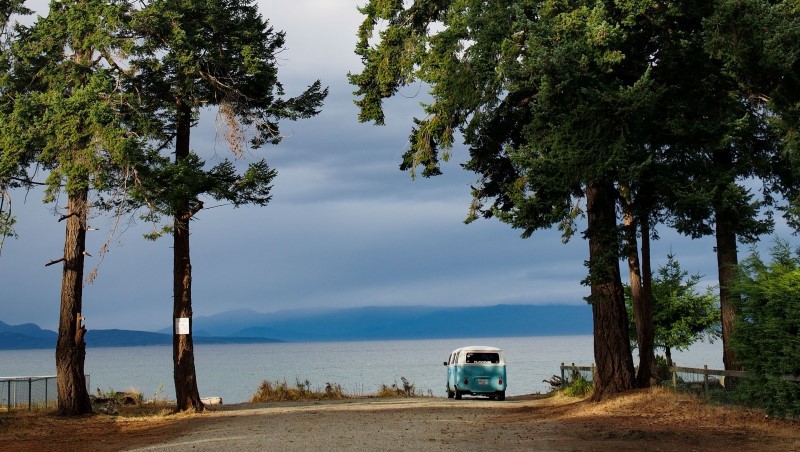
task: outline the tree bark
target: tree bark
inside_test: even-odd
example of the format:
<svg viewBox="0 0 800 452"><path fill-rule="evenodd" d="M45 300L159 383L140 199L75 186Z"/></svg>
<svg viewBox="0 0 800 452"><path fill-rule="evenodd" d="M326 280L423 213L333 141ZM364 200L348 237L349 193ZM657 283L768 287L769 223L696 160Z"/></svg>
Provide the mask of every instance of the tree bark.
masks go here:
<svg viewBox="0 0 800 452"><path fill-rule="evenodd" d="M592 400L599 401L608 396L635 388L634 368L630 347L628 321L619 267L618 237L616 219L616 191L612 183L606 182L588 182L587 187L587 208L588 226L587 233L590 251L589 262L589 278L591 286L590 301L592 305L594 326L594 351L596 370L594 381L595 390Z"/></svg>
<svg viewBox="0 0 800 452"><path fill-rule="evenodd" d="M737 250L737 237L733 228L717 210L716 219L716 241L720 298L723 352L723 363L726 370L743 370L737 359L735 352L731 346L731 338L734 331L736 314L736 310L732 300L734 296L729 289L734 277L735 268L738 263Z"/></svg>
<svg viewBox="0 0 800 452"><path fill-rule="evenodd" d="M84 369L86 346L84 339L86 329L82 323L82 296L86 223L88 207L88 190L84 189L68 195L63 267L59 329L56 350L56 359L58 406L57 411L59 415L79 415L91 413L92 409L86 384Z"/></svg>
<svg viewBox="0 0 800 452"><path fill-rule="evenodd" d="M639 364L636 379L638 387L648 387L650 380L650 358L652 354L652 340L648 345L647 333L648 335L646 308L644 300L640 263L638 252L637 227L632 215L628 212L623 215L626 232L626 237L628 256L627 255L632 304L636 330L637 346L639 353ZM652 325L652 316L649 321Z"/></svg>
<svg viewBox="0 0 800 452"><path fill-rule="evenodd" d="M190 221L194 213L189 200L185 200L184 204L176 209L174 220L173 243L173 295L174 299L173 312L173 357L176 400L176 411L192 410L200 412L205 408L200 398L197 383L193 351L192 328L191 270L190 249ZM189 156L189 144L191 121L191 109L178 101L178 115L176 145L176 163ZM176 319L189 318L189 334L178 334Z"/></svg>
<svg viewBox="0 0 800 452"><path fill-rule="evenodd" d="M640 310L641 320L637 315L636 322L644 326L641 332L637 331L637 337L640 350L640 373L637 377L637 381L641 387L647 387L654 383L654 376L658 375L654 353L655 343L655 328L653 320L654 301L653 301L652 278L650 243L650 222L645 214L640 220L640 228L642 237L641 252L642 296L642 305ZM646 376L641 374L641 368L647 364L648 365L650 369ZM647 357L647 363L642 360L642 350L649 350ZM649 379L646 383L642 380Z"/></svg>

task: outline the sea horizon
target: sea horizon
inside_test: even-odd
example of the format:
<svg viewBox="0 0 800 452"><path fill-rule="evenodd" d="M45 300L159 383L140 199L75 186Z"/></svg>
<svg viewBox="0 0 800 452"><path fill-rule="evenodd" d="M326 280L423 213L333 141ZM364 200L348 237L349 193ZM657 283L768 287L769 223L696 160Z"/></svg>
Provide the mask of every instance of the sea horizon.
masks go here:
<svg viewBox="0 0 800 452"><path fill-rule="evenodd" d="M195 346L195 365L200 395L222 397L224 403L248 402L262 381L285 382L291 386L298 382L309 382L312 388L323 388L327 383L340 385L348 395L374 394L384 385L401 384L401 378L406 378L421 395L444 396L446 372L442 363L453 349L468 345L483 345L499 347L504 350L508 371L508 396L548 392L551 386L542 380L560 374L560 364L593 365L593 335L570 336L482 337L451 339L422 339L310 342L288 342L253 344L212 344ZM85 367L90 393L112 391L137 391L146 399L174 400L172 345L87 348ZM55 375L54 349L0 350L0 377L42 376ZM673 351L673 358L679 366L719 368L722 364L721 342L712 344L701 342L695 344L687 351Z"/></svg>

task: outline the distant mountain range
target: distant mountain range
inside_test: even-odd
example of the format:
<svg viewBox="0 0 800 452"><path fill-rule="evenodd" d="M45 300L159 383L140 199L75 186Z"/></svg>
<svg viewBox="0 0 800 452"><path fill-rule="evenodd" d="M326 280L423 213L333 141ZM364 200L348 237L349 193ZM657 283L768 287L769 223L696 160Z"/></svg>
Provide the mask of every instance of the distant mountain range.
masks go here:
<svg viewBox="0 0 800 452"><path fill-rule="evenodd" d="M195 336L254 337L267 337L290 341L375 340L384 339L422 339L488 337L577 335L592 334L592 312L590 305L496 305L480 307L363 307L344 309L282 311L267 314L249 310L228 311L212 316L201 316L193 318L193 329ZM171 327L160 332L171 333Z"/></svg>
<svg viewBox="0 0 800 452"><path fill-rule="evenodd" d="M262 313L251 310L226 311L212 316L198 316L193 319L193 339L196 344L225 343L336 341L369 340L466 338L532 336L584 335L592 333L592 313L589 305L498 305L481 307L365 307L342 309L281 311L274 313ZM86 337L87 346L94 347L157 345L172 343L172 327L154 333L124 330L88 330ZM11 326L0 321L0 349L54 348L57 334L32 324Z"/></svg>
<svg viewBox="0 0 800 452"><path fill-rule="evenodd" d="M55 332L48 330L44 330L34 324L30 323L12 326L0 321L0 349L8 350L25 349L55 348L57 336Z"/></svg>
<svg viewBox="0 0 800 452"><path fill-rule="evenodd" d="M50 348L55 349L57 338L57 332L43 329L34 324L10 325L0 321L0 350L46 349ZM113 329L106 330L88 330L85 339L88 347L116 347L135 346L168 345L172 344L172 334L167 334L151 332ZM193 336L194 344L262 343L277 342L282 341L266 338L238 337L234 338L218 337L201 337Z"/></svg>

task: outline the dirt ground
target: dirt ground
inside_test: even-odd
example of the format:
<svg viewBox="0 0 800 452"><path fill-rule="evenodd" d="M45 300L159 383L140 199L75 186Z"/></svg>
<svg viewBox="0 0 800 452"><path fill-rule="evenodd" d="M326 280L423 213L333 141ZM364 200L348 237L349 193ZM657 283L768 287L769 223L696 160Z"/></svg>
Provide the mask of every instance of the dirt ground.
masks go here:
<svg viewBox="0 0 800 452"><path fill-rule="evenodd" d="M716 450L800 451L800 422L769 418L757 411L707 405L699 399L665 390L641 390L598 403L562 396L547 397L535 396L511 397L502 402L479 399L453 400L442 398L378 399L351 399L334 402L295 402L291 403L222 405L200 414L98 415L75 418L60 418L51 414L19 412L0 415L0 451L141 450L245 451L268 450L652 450L709 451Z"/></svg>

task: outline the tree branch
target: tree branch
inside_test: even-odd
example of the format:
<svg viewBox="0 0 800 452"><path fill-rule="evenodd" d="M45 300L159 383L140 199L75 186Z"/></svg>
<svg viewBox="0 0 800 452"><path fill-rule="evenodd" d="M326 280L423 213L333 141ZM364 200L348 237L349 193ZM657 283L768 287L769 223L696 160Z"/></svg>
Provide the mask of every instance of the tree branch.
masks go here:
<svg viewBox="0 0 800 452"><path fill-rule="evenodd" d="M15 177L13 176L4 176L5 179L21 182L24 184L29 185L33 185L46 186L47 184L43 182L39 182L31 180L31 179Z"/></svg>

